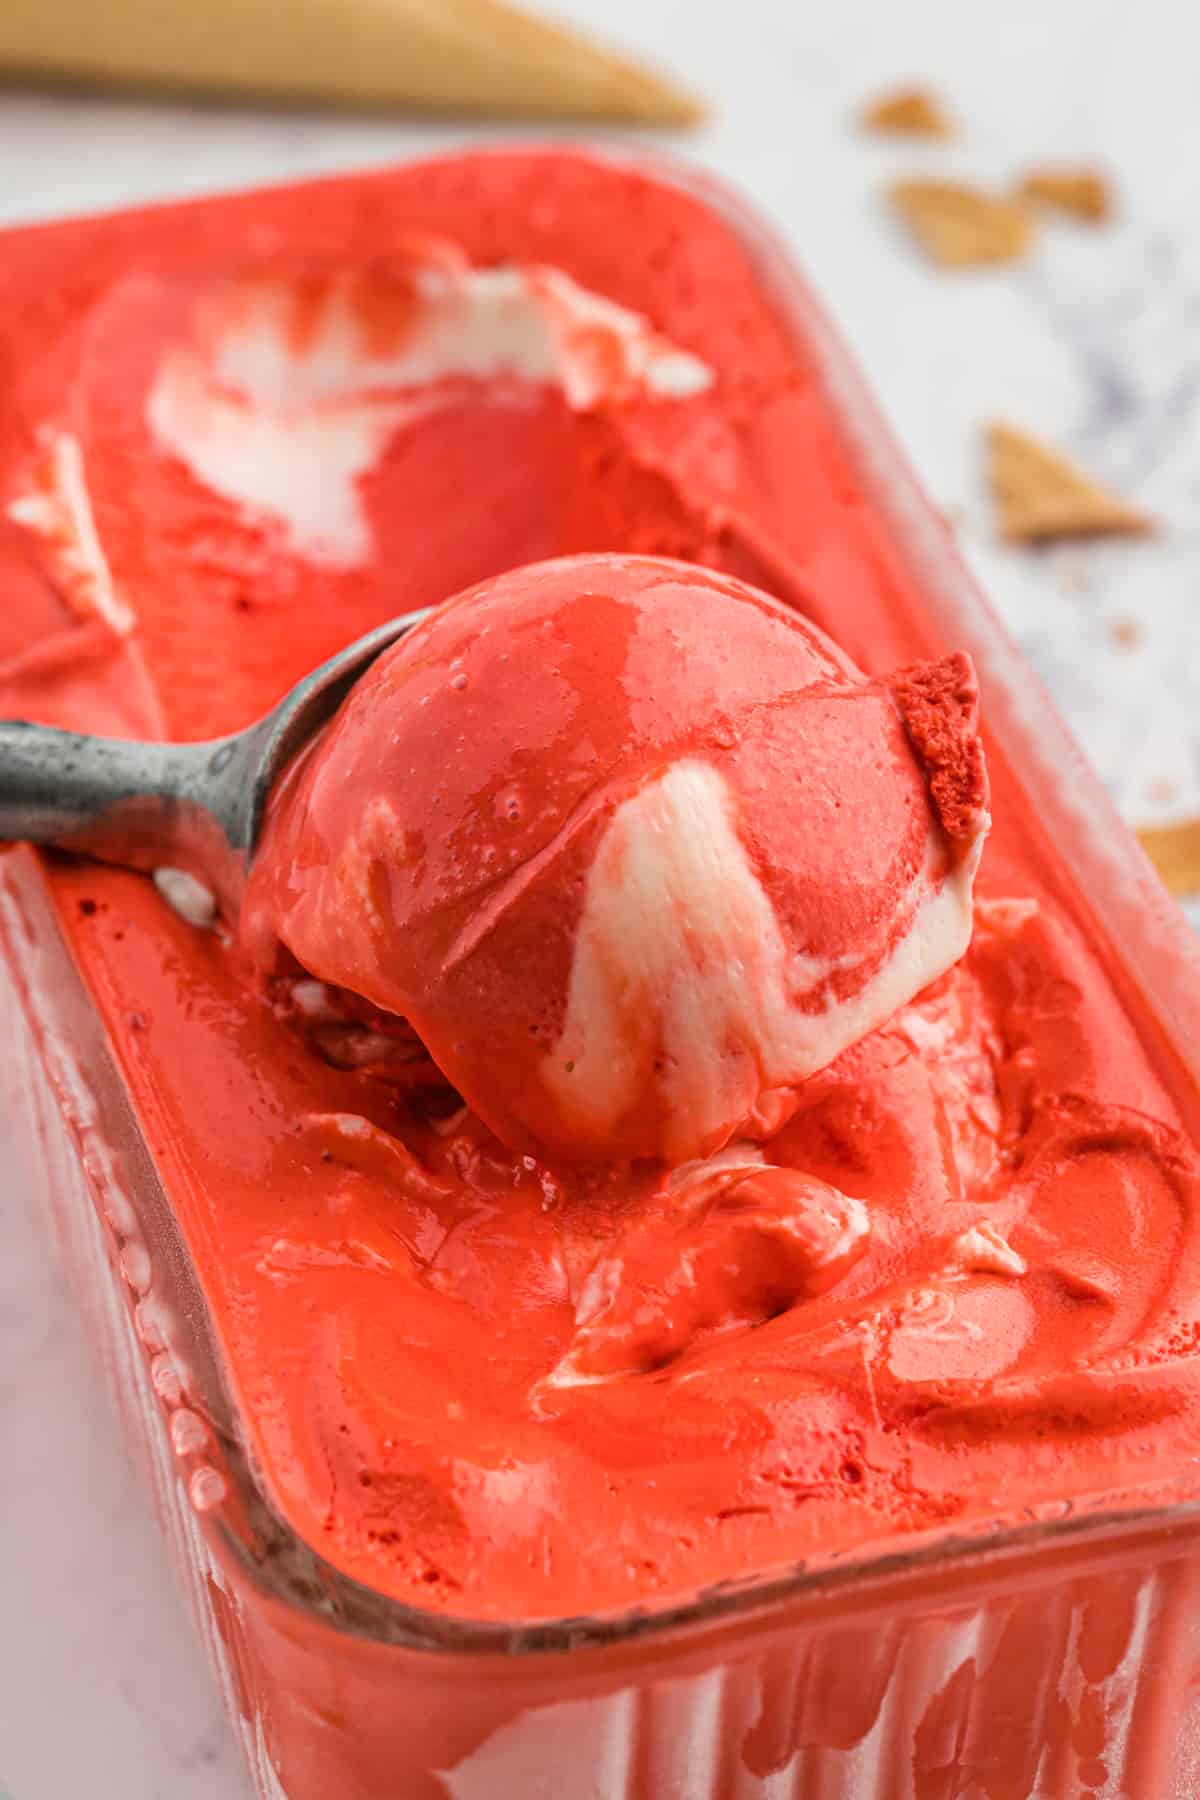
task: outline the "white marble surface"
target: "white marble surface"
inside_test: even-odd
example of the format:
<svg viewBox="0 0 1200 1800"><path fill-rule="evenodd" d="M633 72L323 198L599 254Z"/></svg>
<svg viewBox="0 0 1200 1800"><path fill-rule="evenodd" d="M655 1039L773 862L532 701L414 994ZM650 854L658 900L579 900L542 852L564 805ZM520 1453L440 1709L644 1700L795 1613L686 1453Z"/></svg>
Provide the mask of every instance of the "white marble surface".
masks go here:
<svg viewBox="0 0 1200 1800"><path fill-rule="evenodd" d="M721 103L718 117L688 150L744 189L789 238L859 355L935 498L957 521L968 553L1130 817L1148 821L1200 809L1200 116L1194 102L1200 16L1174 0L1016 0L991 8L944 0L800 6L789 0L571 0L559 10L641 45ZM0 1798L35 1800L237 1800L247 1791L147 1510L125 1466L77 1324L0 1145L5 1197L0 1234ZM0 223L366 164L463 140L464 131L427 125L0 93ZM1122 191L1121 221L1103 233L1055 226L1032 262L1015 270L939 277L907 250L876 197L881 178L912 168L958 169L1002 180L1028 160L1099 156L1111 165ZM1031 556L996 549L976 465L978 421L999 414L1049 434L1163 519L1160 542ZM910 73L940 84L967 128L961 144L939 149L865 141L847 126L847 113L866 91ZM1118 642L1127 620L1139 631L1134 648Z"/></svg>

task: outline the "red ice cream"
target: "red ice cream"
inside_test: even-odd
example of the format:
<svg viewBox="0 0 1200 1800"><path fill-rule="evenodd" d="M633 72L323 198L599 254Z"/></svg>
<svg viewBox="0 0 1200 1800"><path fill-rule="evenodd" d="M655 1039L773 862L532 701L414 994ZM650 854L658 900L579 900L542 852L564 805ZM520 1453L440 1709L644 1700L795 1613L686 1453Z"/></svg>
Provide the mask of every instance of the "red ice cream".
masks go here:
<svg viewBox="0 0 1200 1800"><path fill-rule="evenodd" d="M644 564L622 561L617 593L563 565L530 579L554 585L545 681L505 684L505 633L481 634L492 600L463 602L384 663L297 780L311 785L311 835L275 826L297 869L258 897L301 965L262 983L226 936L189 925L142 876L55 860L48 877L197 1265L265 1482L293 1529L360 1582L429 1610L513 1621L646 1604L814 1555L1128 1485L1174 1493L1194 1461L1200 1397L1194 1096L1108 967L1084 907L998 746L989 747L993 825L966 956L800 1085L770 1128L764 1116L691 1162L567 1167L509 1139L607 1151L707 1149L804 1063L766 1061L691 1114L651 1079L668 996L651 994L630 1077L592 1114L605 1077L589 1066L582 1113L537 1059L566 1043L581 932L568 946L557 883L587 920L591 874L652 827L635 809L693 760L734 794L729 835L798 948L886 960L898 873L968 866L983 800L968 745L972 692L872 506L834 408L744 244L706 202L644 176L573 154L512 151L295 191L15 235L0 254L5 609L0 614L2 710L109 729L203 737L248 723L320 657L378 622L540 558L583 552L670 555L717 572L638 588ZM869 721L845 740L859 800L876 778L862 747L880 734L879 821L847 847L833 779L780 752L802 808L774 781L764 685L799 731L811 708ZM355 722L396 688L398 744L367 774L353 769ZM381 888L327 904L319 836L349 873L382 872ZM488 909L482 859L494 847L498 884L531 870L518 907ZM765 653L709 653L729 603ZM400 812L405 845L370 843L373 791ZM409 1015L461 1096L389 1014Z"/></svg>
<svg viewBox="0 0 1200 1800"><path fill-rule="evenodd" d="M507 1146L579 1161L661 1156L675 1163L719 1149L733 1136L772 1136L796 1103L792 1090L956 963L970 939L971 889L987 818L974 677L964 657L906 672L892 685L868 682L822 633L780 603L718 574L652 559L594 556L530 566L466 594L378 661L278 800L245 900L243 932L268 961L279 941L307 971L407 1020L445 1076Z"/></svg>

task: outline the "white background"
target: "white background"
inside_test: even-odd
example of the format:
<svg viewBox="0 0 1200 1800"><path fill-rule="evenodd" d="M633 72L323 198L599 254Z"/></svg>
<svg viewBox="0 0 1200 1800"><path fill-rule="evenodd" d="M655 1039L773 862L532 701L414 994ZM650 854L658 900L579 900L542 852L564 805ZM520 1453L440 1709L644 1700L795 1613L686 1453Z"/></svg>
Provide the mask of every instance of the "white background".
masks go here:
<svg viewBox="0 0 1200 1800"><path fill-rule="evenodd" d="M558 12L639 47L719 103L713 122L686 150L739 186L786 235L861 360L935 498L955 520L968 553L1130 817L1149 822L1200 810L1200 206L1200 16L1177 0L1012 0L997 6L961 0L738 0L573 0ZM125 1466L85 1345L13 1173L3 1178L0 1218L0 1791L20 1800L242 1800L245 1785L143 1498ZM364 165L464 141L462 128L0 92L0 223ZM1036 258L1016 270L939 276L909 251L877 197L881 180L914 169L960 171L1003 182L1031 160L1101 157L1118 177L1121 220L1100 233L1064 224L1047 231ZM1051 435L1164 521L1160 542L1030 556L996 549L977 464L979 422L997 414ZM909 74L939 85L964 125L962 141L944 148L862 139L848 121L864 94ZM1116 639L1129 619L1142 633L1133 650Z"/></svg>

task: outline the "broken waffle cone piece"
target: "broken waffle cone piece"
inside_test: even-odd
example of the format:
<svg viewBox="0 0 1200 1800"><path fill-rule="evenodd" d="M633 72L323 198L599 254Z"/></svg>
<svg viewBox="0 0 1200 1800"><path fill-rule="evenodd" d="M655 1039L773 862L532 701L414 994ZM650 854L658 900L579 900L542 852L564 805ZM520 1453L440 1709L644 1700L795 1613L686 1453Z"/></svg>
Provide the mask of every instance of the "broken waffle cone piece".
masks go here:
<svg viewBox="0 0 1200 1800"><path fill-rule="evenodd" d="M1003 423L992 423L986 431L987 474L996 503L1000 533L1008 542L1028 544L1073 538L1146 535L1154 528L1149 517L1112 495L1062 455L1022 431Z"/></svg>
<svg viewBox="0 0 1200 1800"><path fill-rule="evenodd" d="M864 105L860 114L860 122L864 129L880 133L946 138L954 135L952 122L937 96L928 88L912 85L890 90Z"/></svg>
<svg viewBox="0 0 1200 1800"><path fill-rule="evenodd" d="M1102 223L1111 218L1114 208L1113 194L1110 182L1100 170L1091 168L1046 168L1029 170L1021 182L1017 193L1025 199L1091 223Z"/></svg>
<svg viewBox="0 0 1200 1800"><path fill-rule="evenodd" d="M1036 226L1026 206L1010 197L994 195L963 183L929 179L909 179L896 182L888 189L888 198L921 249L935 262L945 267L964 267L1015 261L1025 255L1033 242Z"/></svg>
<svg viewBox="0 0 1200 1800"><path fill-rule="evenodd" d="M1141 828L1136 835L1169 892L1177 897L1200 893L1200 818L1195 818L1170 826Z"/></svg>
<svg viewBox="0 0 1200 1800"><path fill-rule="evenodd" d="M185 91L370 108L402 108L520 118L590 119L645 124L689 124L702 116L698 103L671 83L573 33L498 0L287 0L188 0L187 4L149 4L143 0L3 0L0 4L0 73L141 90Z"/></svg>

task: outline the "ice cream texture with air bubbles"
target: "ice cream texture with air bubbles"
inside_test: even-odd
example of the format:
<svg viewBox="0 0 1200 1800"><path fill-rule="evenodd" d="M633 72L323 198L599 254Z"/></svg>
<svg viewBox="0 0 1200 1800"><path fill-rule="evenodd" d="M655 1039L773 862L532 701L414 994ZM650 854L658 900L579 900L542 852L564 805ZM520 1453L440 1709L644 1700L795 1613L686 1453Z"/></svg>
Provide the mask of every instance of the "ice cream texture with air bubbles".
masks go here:
<svg viewBox="0 0 1200 1800"><path fill-rule="evenodd" d="M46 876L191 1250L263 1481L290 1526L346 1574L426 1610L513 1621L653 1604L770 1568L1116 1490L1171 1497L1190 1479L1200 1399L1195 1097L1127 988L999 743L988 743L991 827L966 951L817 1056L802 1044L868 985L863 930L888 968L903 904L965 885L982 824L970 682L872 503L836 407L744 243L707 200L638 172L567 150L509 150L282 192L10 235L0 256L0 346L9 385L0 430L0 698L6 713L137 735L211 736L249 722L321 657L384 619L539 563L552 583L583 553L613 578L544 603L555 648L523 708L503 684L503 632L453 634L489 601L459 602L424 630L442 685L421 709L421 637L383 664L362 702L406 690L400 735L435 717L403 846L348 767L343 820L315 789L353 740L352 708L295 774L354 891L304 912L332 876L299 832L295 891L258 894L271 957L180 915L145 877L60 859ZM879 825L846 849L819 767L769 731L807 733L820 707L847 719L847 762L869 787L880 748ZM716 980L694 1032L671 988L683 951L679 904L707 892L695 968L752 943L751 1006ZM703 655L727 608L773 644L769 655ZM412 964L385 979L371 906L415 932ZM693 665L658 644L642 690L619 683L675 607ZM603 675L622 702L573 735L567 711ZM633 867L643 930L631 964L619 871ZM800 950L817 959L781 1005L771 971ZM465 805L473 754L493 758L487 809ZM789 817L772 774L777 752L807 801ZM502 986L514 966L546 1015L530 1020ZM402 808L405 743L382 798ZM667 1041L687 1079L655 1066ZM716 1042L739 1051L712 1077Z"/></svg>

